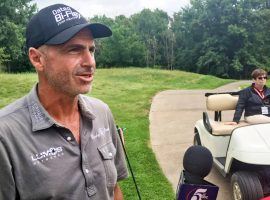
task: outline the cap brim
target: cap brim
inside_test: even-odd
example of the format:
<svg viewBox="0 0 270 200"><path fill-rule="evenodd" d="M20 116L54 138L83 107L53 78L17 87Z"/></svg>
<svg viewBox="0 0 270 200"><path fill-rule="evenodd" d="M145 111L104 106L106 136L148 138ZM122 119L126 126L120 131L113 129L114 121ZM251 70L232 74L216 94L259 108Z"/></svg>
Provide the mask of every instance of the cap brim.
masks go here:
<svg viewBox="0 0 270 200"><path fill-rule="evenodd" d="M62 44L68 41L69 40L76 34L80 31L85 28L87 28L91 31L93 38L99 38L108 37L112 35L112 31L111 30L108 26L98 23L94 23L90 24L81 24L73 26L65 30L48 40L45 44Z"/></svg>

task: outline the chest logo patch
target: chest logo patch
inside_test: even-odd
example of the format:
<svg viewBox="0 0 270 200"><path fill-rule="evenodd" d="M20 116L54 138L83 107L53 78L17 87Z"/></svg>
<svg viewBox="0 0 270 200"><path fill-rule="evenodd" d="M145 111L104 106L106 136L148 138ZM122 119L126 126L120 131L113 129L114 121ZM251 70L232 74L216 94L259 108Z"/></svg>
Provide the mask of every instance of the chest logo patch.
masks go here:
<svg viewBox="0 0 270 200"><path fill-rule="evenodd" d="M98 130L94 133L91 134L91 139L94 140L98 138L103 137L108 133L110 133L109 128L98 128Z"/></svg>
<svg viewBox="0 0 270 200"><path fill-rule="evenodd" d="M52 147L48 149L39 153L32 155L31 154L31 159L34 165L38 164L39 162L43 162L42 163L47 161L55 159L64 155L63 148L61 147Z"/></svg>

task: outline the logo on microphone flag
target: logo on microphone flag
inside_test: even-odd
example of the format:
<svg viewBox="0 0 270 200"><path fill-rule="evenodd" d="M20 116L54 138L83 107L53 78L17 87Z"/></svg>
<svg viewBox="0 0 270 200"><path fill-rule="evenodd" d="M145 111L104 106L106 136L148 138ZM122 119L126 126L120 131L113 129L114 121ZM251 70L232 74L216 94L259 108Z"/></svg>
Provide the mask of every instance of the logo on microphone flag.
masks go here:
<svg viewBox="0 0 270 200"><path fill-rule="evenodd" d="M191 199L192 200L201 200L208 199L207 193L207 189L200 188L196 190Z"/></svg>
<svg viewBox="0 0 270 200"><path fill-rule="evenodd" d="M179 192L180 191L181 191L178 196L177 200L216 200L216 199L218 192L218 187L210 183L207 185L188 184L184 183L185 184L181 184Z"/></svg>

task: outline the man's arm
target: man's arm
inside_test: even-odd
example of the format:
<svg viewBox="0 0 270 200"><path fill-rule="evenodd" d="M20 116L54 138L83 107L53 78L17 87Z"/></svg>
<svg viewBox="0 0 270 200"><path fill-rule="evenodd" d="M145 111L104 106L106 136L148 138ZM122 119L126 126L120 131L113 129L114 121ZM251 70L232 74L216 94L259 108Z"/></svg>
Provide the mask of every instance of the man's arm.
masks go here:
<svg viewBox="0 0 270 200"><path fill-rule="evenodd" d="M123 200L124 199L123 196L121 189L118 183L117 183L114 189L114 200Z"/></svg>

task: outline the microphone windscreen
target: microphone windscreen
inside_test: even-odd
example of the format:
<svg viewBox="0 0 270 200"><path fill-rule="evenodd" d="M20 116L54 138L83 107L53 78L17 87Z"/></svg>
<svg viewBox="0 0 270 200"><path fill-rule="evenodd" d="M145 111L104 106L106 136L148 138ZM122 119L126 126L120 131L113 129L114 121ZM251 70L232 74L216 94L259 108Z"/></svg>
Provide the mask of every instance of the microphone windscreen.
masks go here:
<svg viewBox="0 0 270 200"><path fill-rule="evenodd" d="M213 158L211 152L205 147L197 145L196 145L188 148L184 155L183 162L184 169L188 172L195 175L196 176L203 178L207 176L211 170L213 162Z"/></svg>

